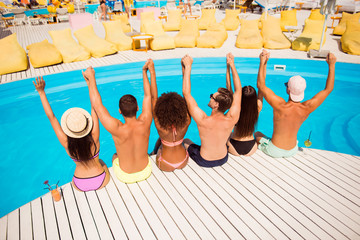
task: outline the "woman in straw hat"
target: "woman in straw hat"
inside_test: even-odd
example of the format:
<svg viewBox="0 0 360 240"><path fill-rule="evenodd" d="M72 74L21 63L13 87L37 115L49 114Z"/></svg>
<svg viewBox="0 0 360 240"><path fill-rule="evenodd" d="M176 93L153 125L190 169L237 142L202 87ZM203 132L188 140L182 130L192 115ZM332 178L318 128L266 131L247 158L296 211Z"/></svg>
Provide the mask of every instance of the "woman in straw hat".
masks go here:
<svg viewBox="0 0 360 240"><path fill-rule="evenodd" d="M110 177L108 169L104 162L99 157L99 151L100 147L99 138L99 122L98 117L94 109L92 107L91 116L86 110L79 108L71 108L66 111L61 118L61 125L55 116L47 99L45 92L45 82L42 77L38 77L33 84L38 92L44 109L46 114L49 119L57 137L62 145L66 150L68 154L74 161L76 165L73 180L73 184L78 190L83 191L97 190L105 186L109 181Z"/></svg>

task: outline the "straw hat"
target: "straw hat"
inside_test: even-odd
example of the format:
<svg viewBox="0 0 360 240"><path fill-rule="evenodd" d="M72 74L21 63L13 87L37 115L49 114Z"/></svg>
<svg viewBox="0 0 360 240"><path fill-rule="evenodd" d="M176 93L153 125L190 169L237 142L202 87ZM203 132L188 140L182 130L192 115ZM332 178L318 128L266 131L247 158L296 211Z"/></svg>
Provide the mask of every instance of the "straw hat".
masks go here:
<svg viewBox="0 0 360 240"><path fill-rule="evenodd" d="M89 134L92 129L93 125L93 122L90 114L85 110L81 108L70 108L62 115L61 120L61 127L66 135L73 138L81 138Z"/></svg>

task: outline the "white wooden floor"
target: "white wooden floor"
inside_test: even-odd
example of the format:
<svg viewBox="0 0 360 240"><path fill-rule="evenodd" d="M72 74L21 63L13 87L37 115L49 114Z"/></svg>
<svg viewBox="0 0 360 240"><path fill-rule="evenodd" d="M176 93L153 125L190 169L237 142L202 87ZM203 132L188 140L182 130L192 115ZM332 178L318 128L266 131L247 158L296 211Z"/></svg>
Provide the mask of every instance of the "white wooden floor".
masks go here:
<svg viewBox="0 0 360 240"><path fill-rule="evenodd" d="M191 160L184 169L169 173L160 171L152 161L153 173L146 181L133 184L123 184L114 177L104 189L84 193L76 190L69 184L62 185L62 200L54 203L50 194L46 194L14 211L0 219L0 239L158 239L341 239L360 239L360 157L313 149L305 149L293 158L273 159L259 151L251 157L231 157L227 163L220 167L210 168L201 168Z"/></svg>

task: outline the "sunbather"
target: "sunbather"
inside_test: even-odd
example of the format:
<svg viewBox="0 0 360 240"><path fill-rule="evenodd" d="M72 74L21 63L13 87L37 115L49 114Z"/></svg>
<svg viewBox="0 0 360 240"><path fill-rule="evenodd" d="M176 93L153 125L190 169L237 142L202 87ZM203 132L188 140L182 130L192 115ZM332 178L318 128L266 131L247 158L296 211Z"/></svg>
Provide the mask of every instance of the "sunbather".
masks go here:
<svg viewBox="0 0 360 240"><path fill-rule="evenodd" d="M200 109L191 94L191 85L190 78L191 72L192 58L187 55L182 59L183 71L183 92L190 114L197 124L201 141L201 146L197 145L186 139L185 144L191 158L199 165L205 167L213 167L222 165L228 161L228 152L226 144L229 137L236 122L238 121L241 107L241 83L234 62L234 57L230 52L227 56L227 63L230 67L232 72L235 91L233 95L227 88L219 88L217 92L210 95L210 101L208 105L212 110L211 115L207 116L205 112ZM228 113L224 114L227 109Z"/></svg>
<svg viewBox="0 0 360 240"><path fill-rule="evenodd" d="M335 68L336 58L332 53L329 53L326 60L328 64L329 68L325 89L316 94L313 98L302 103L306 86L306 80L299 76L292 76L287 83L285 83L287 93L289 94L289 98L287 102L282 98L278 96L270 89L265 84L267 62L271 54L264 50L260 55L260 64L257 84L258 88L263 94L265 99L273 108L273 134L271 139L260 132L255 133L256 140L259 144L258 148L268 155L274 157L289 157L294 155L298 152L297 138L297 134L300 127L307 118L311 112L321 105L328 95L330 94L334 87Z"/></svg>
<svg viewBox="0 0 360 240"><path fill-rule="evenodd" d="M120 98L119 105L119 112L124 117L125 123L111 116L108 111L102 103L101 97L97 88L94 69L90 66L83 75L88 85L91 103L98 114L100 121L106 129L111 134L115 144L116 152L113 156L113 169L115 174L119 180L125 183L134 183L147 179L151 174L151 163L147 153L150 133L150 126L152 121L150 83L147 76L147 72L149 68L149 61L147 61L143 68L143 77L144 97L143 101L142 112L138 118L135 117L138 110L137 102L135 97L131 95L125 95Z"/></svg>
<svg viewBox="0 0 360 240"><path fill-rule="evenodd" d="M189 156L182 143L191 120L186 104L185 99L177 93L173 92L164 93L158 98L157 88L154 64L152 60L150 60L149 69L151 76L151 85L152 107L155 125L157 129L159 136L160 137L155 145L153 154L157 154L157 166L164 171L173 171L176 169L180 169L186 166L188 161Z"/></svg>
<svg viewBox="0 0 360 240"><path fill-rule="evenodd" d="M45 91L45 82L41 76L33 83L38 92L44 109L46 114L49 119L52 126L59 141L73 161L75 162L76 166L72 183L75 188L81 191L85 191L96 190L106 186L110 179L110 175L107 167L103 161L99 157L100 146L99 137L100 135L98 117L93 107L91 111L91 116L86 110L79 108L70 108L61 116L61 126L55 116L48 101Z"/></svg>
<svg viewBox="0 0 360 240"><path fill-rule="evenodd" d="M106 13L107 15L106 8L106 0L101 0L100 3L101 12L100 19L101 22L102 17L105 22L106 20Z"/></svg>

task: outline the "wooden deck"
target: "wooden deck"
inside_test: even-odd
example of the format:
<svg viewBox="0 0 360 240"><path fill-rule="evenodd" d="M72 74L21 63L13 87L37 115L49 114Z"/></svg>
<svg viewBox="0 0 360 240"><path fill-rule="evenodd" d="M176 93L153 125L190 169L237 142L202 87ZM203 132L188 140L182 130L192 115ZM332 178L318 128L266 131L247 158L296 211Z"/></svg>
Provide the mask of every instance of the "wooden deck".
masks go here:
<svg viewBox="0 0 360 240"><path fill-rule="evenodd" d="M153 174L145 181L133 184L123 184L114 177L104 189L84 193L76 190L69 183L62 186L62 200L54 203L49 193L23 206L0 219L0 240L7 239L158 239L341 239L360 239L360 157L313 149L305 149L293 158L273 159L259 151L251 157L230 157L228 162L221 167L209 168L201 168L191 160L184 169L173 172L163 172L158 169L152 156Z"/></svg>

